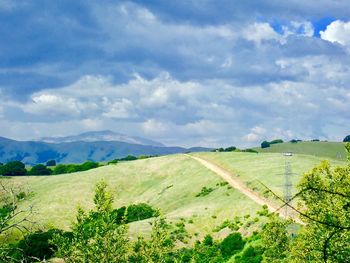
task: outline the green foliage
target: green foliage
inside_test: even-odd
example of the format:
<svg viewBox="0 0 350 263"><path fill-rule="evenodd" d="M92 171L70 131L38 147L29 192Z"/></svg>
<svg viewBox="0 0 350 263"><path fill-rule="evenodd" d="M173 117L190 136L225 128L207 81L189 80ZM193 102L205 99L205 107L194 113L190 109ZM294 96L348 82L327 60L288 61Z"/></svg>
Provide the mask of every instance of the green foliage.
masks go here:
<svg viewBox="0 0 350 263"><path fill-rule="evenodd" d="M129 241L127 235L127 227L122 224L118 224L112 210L113 195L107 191L107 187L106 183L102 182L96 185L94 200L96 210L87 213L81 209L78 209L77 222L73 224L71 236L59 234L53 236L53 244L57 246L57 250L56 255L64 259L66 263L73 262L128 262L127 258L129 247Z"/></svg>
<svg viewBox="0 0 350 263"><path fill-rule="evenodd" d="M0 175L9 176L17 176L26 175L27 173L25 166L22 162L18 161L11 161L13 162L8 162L7 164L0 166Z"/></svg>
<svg viewBox="0 0 350 263"><path fill-rule="evenodd" d="M235 257L235 263L258 263L262 262L263 258L262 256L263 252L263 250L261 247L257 246L251 246L251 245L244 249L242 255L238 256ZM271 262L273 262L272 260Z"/></svg>
<svg viewBox="0 0 350 263"><path fill-rule="evenodd" d="M229 235L221 242L220 246L220 250L224 258L228 258L237 253L243 249L245 243L243 239L241 234L237 232L234 232Z"/></svg>
<svg viewBox="0 0 350 263"><path fill-rule="evenodd" d="M263 141L261 144L261 148L266 148L270 147L270 143L267 141Z"/></svg>
<svg viewBox="0 0 350 263"><path fill-rule="evenodd" d="M37 262L40 260L50 259L53 255L57 247L50 242L54 234L60 234L64 232L56 229L52 229L45 232L41 231L36 232L28 235L17 244L16 254L11 257L25 260L25 262Z"/></svg>
<svg viewBox="0 0 350 263"><path fill-rule="evenodd" d="M52 170L48 168L44 165L40 164L33 166L29 172L28 171L28 175L50 175L52 174Z"/></svg>
<svg viewBox="0 0 350 263"><path fill-rule="evenodd" d="M129 257L128 262L147 262L151 263L164 262L174 262L173 256L174 252L175 244L175 239L171 236L170 227L165 220L166 219L161 218L156 220L152 224L152 229L151 236L150 240L146 240L142 237L139 237L137 241L132 245L132 251Z"/></svg>
<svg viewBox="0 0 350 263"><path fill-rule="evenodd" d="M265 262L285 262L290 251L290 241L288 233L287 228L290 223L289 221L285 221L280 219L278 215L272 214L270 220L270 221L265 224L262 229L261 236L264 252L263 257Z"/></svg>
<svg viewBox="0 0 350 263"><path fill-rule="evenodd" d="M197 195L196 193L196 197L201 197L205 196L209 194L213 191L214 191L214 189L210 187L206 188L208 187L202 187L201 192L200 191Z"/></svg>
<svg viewBox="0 0 350 263"><path fill-rule="evenodd" d="M269 142L271 144L276 144L285 142L281 139L277 139L273 140Z"/></svg>
<svg viewBox="0 0 350 263"><path fill-rule="evenodd" d="M292 254L294 262L303 262L307 261L318 262L347 262L350 258L350 162L344 167L331 168L328 162L324 162L310 172L305 174L298 186L299 190L299 196L302 202L301 204L305 209L302 210L303 218L307 224L295 240L295 245ZM350 144L349 143L345 146L350 157Z"/></svg>
<svg viewBox="0 0 350 263"><path fill-rule="evenodd" d="M134 156L130 155L127 156L123 158L117 159L120 161L131 161L139 159L138 158Z"/></svg>
<svg viewBox="0 0 350 263"><path fill-rule="evenodd" d="M53 171L53 174L61 174L72 173L76 172L85 171L99 167L99 164L95 162L89 161L88 161L81 164L60 164L55 167Z"/></svg>
<svg viewBox="0 0 350 263"><path fill-rule="evenodd" d="M56 166L56 161L54 160L50 160L46 162L46 166Z"/></svg>
<svg viewBox="0 0 350 263"><path fill-rule="evenodd" d="M142 203L138 204L133 204L127 207L126 214L127 223L138 221L150 218L159 216L159 211L154 209L149 205L145 203Z"/></svg>
<svg viewBox="0 0 350 263"><path fill-rule="evenodd" d="M347 135L343 140L343 142L350 142L350 135Z"/></svg>

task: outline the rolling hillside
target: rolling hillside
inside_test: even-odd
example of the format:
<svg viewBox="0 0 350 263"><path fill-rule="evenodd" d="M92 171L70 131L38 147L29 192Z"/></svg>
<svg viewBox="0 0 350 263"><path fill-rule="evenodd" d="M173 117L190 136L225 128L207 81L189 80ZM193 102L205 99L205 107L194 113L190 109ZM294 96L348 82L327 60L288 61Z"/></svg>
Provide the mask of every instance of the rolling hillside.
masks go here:
<svg viewBox="0 0 350 263"><path fill-rule="evenodd" d="M84 208L92 208L93 186L100 180L105 179L115 194L115 208L133 203L146 202L159 209L168 218L175 221L182 218L191 223L185 224L191 234L198 233L202 235L209 233L226 219L232 219L236 216L253 215L262 207L245 195L227 185L218 175L211 171L195 160L186 155L170 155L160 157L121 163L110 165L79 173L51 176L14 177L0 179L9 183L19 185L33 193L29 200L23 202L22 206L34 205L36 212L34 220L42 226L53 226L67 229L75 216L78 205ZM278 153L194 153L195 156L199 156L216 164L228 171L239 180L261 195L279 204L271 195L267 195L259 181L264 183L279 195L283 196L284 171L285 157ZM309 170L320 162L323 158L305 155L294 155L288 159L295 174L291 179L294 185L298 182L301 174ZM149 230L147 220L131 224L131 230L136 232ZM214 189L206 196L195 197L205 187ZM343 165L343 161L331 160L332 164Z"/></svg>
<svg viewBox="0 0 350 263"><path fill-rule="evenodd" d="M246 184L250 188L264 196L273 199L272 196L267 194L266 189L260 182L261 182L267 186L277 194L282 197L284 188L284 181L285 163L287 160L290 164L292 171L291 181L293 185L292 192L295 193L296 189L295 187L303 174L311 169L315 166L321 163L322 160L327 159L332 165L344 165L346 162L329 158L302 154L293 154L293 156L286 157L279 153L261 153L257 154L251 153L241 153L237 152L219 153L207 152L209 153L195 153L194 156L199 156L216 164L228 171Z"/></svg>
<svg viewBox="0 0 350 263"><path fill-rule="evenodd" d="M296 143L291 143L289 142L277 144L273 144L269 147L263 149L259 147L255 148L254 149L262 153L277 153L290 152L298 154L314 155L315 156L331 158L341 160L346 160L346 154L344 146L344 143L340 142L321 142L304 141Z"/></svg>
<svg viewBox="0 0 350 263"><path fill-rule="evenodd" d="M203 235L212 231L215 226L219 225L226 219L252 214L261 209L261 206L252 201L246 196L226 185L222 179L186 155L174 155L109 165L81 173L42 177L15 177L3 180L23 186L33 192L33 196L22 205L34 204L36 212L34 219L44 226L53 226L67 229L75 217L78 204L84 208L92 208L93 189L95 184L102 179L106 180L110 187L115 193L115 207L141 202L146 202L159 209L169 220L178 220L183 217L186 221L190 220L194 222L186 225L190 233L199 233ZM132 224L135 230L149 229L149 224L144 221ZM210 187L215 190L206 196L196 197L203 187Z"/></svg>

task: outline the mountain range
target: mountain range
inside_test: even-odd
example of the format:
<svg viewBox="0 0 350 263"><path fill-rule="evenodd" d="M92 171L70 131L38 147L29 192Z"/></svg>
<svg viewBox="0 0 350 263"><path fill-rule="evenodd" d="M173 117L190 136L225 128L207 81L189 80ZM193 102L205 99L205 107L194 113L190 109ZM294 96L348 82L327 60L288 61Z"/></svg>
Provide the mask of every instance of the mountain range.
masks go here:
<svg viewBox="0 0 350 263"><path fill-rule="evenodd" d="M2 137L0 137L0 162L4 163L16 160L21 161L27 164L33 164L44 163L49 160L53 159L60 163L81 163L89 160L97 162L101 162L124 157L128 155L140 156L143 155L162 155L189 152L202 151L210 150L209 148L195 147L191 148L175 147L168 147L158 142L139 137L129 136L109 131L85 132L78 135L63 137L46 137L39 140L27 141L18 141Z"/></svg>

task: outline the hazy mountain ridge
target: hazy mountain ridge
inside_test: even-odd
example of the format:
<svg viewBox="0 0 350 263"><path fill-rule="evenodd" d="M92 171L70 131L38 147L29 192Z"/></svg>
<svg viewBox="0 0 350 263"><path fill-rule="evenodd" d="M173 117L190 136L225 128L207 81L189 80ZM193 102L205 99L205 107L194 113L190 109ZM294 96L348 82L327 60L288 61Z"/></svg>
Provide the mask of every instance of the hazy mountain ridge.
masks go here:
<svg viewBox="0 0 350 263"><path fill-rule="evenodd" d="M165 146L161 143L148 139L135 136L131 136L120 133L115 132L108 130L98 131L87 132L76 135L60 137L43 137L35 141L51 143L65 143L82 141L83 142L87 142L110 141L115 141L128 143L135 144L145 145L158 146L162 147Z"/></svg>
<svg viewBox="0 0 350 263"><path fill-rule="evenodd" d="M144 155L162 155L178 153L182 153L190 151L205 151L209 150L208 148L196 147L187 149L182 147L172 147L145 145L114 141L102 141L90 142L80 141L57 143L51 143L36 141L18 141L0 137L0 162L4 163L10 161L18 160L28 164L44 163L48 160L53 159L60 163L81 163L87 160L91 160L97 162L106 161L131 155L139 156Z"/></svg>

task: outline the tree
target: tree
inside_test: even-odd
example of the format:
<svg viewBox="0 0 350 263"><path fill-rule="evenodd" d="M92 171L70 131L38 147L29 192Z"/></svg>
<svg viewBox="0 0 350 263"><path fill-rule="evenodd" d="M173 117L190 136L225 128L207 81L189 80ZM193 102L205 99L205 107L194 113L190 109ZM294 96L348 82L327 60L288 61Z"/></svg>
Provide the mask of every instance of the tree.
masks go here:
<svg viewBox="0 0 350 263"><path fill-rule="evenodd" d="M33 166L29 172L27 173L30 175L50 175L52 174L52 170L48 168L44 165L40 164Z"/></svg>
<svg viewBox="0 0 350 263"><path fill-rule="evenodd" d="M261 237L264 251L263 258L264 262L285 262L289 254L290 249L290 241L288 233L287 228L291 222L290 221L282 220L278 215L274 214L270 216L270 220L264 225L261 233Z"/></svg>
<svg viewBox="0 0 350 263"><path fill-rule="evenodd" d="M46 162L46 166L56 166L56 161L54 160L50 160Z"/></svg>
<svg viewBox="0 0 350 263"><path fill-rule="evenodd" d="M271 141L270 140L270 144L275 144L281 143L285 142L281 139L276 139Z"/></svg>
<svg viewBox="0 0 350 263"><path fill-rule="evenodd" d="M228 258L237 253L243 249L245 243L242 238L241 234L237 232L233 233L232 233L229 235L221 242L220 247L221 252L224 258Z"/></svg>
<svg viewBox="0 0 350 263"><path fill-rule="evenodd" d="M129 241L127 235L127 225L118 223L112 208L113 196L111 192L107 191L107 186L105 182L101 182L96 185L94 198L95 210L86 212L81 209L78 210L77 220L72 227L72 232L70 236L60 234L53 236L53 243L57 248L56 256L63 258L67 262L124 262L128 262Z"/></svg>
<svg viewBox="0 0 350 263"><path fill-rule="evenodd" d="M12 254L14 253L13 248L7 244L7 237L10 237L13 230L19 231L21 234L27 233L33 224L33 223L30 219L32 212L32 206L25 208L18 208L18 204L26 197L26 194L21 188L0 182L0 262L13 262L13 258Z"/></svg>
<svg viewBox="0 0 350 263"><path fill-rule="evenodd" d="M343 142L350 142L350 135L347 135L343 140Z"/></svg>
<svg viewBox="0 0 350 263"><path fill-rule="evenodd" d="M0 166L0 174L4 175L5 176L13 176L26 175L27 171L26 172L25 166L22 162L18 161L11 161L13 162L8 162L7 164Z"/></svg>
<svg viewBox="0 0 350 263"><path fill-rule="evenodd" d="M261 148L266 148L270 147L270 143L266 141L263 141L261 144Z"/></svg>
<svg viewBox="0 0 350 263"><path fill-rule="evenodd" d="M304 175L298 187L299 191L297 195L302 202L299 210L302 218L306 224L301 233L296 239L292 252L293 262L349 262L350 256L350 142L345 146L348 153L348 166L332 168L329 163L325 161L308 173Z"/></svg>

